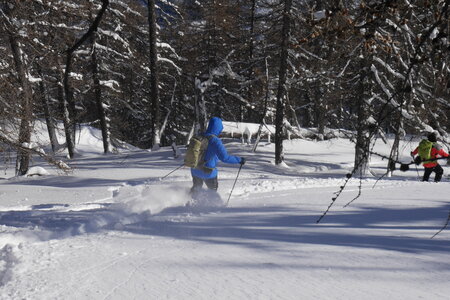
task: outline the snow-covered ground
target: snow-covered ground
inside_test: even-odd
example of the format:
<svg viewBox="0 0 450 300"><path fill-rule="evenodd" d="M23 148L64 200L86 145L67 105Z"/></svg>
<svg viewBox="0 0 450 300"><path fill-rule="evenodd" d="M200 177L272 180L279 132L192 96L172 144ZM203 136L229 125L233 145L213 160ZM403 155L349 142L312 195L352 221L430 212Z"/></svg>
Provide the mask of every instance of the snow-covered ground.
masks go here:
<svg viewBox="0 0 450 300"><path fill-rule="evenodd" d="M361 180L352 178L321 223L317 222L343 184L353 164L353 145L345 139L318 142L301 140L285 142L287 168L273 166L274 145L261 143L255 154L251 152L252 146L226 139L228 152L247 158L227 207L207 202L185 206L189 199L187 192L191 185L190 171L182 168L164 179L159 179L182 164L182 158L174 159L170 147L156 152L141 150L124 150L117 154L103 155L96 130L84 130L79 142L77 158L70 162L74 172L66 175L36 160L33 165L46 169L47 175L14 178L12 167L4 171L0 183L0 299L378 299L450 299L450 228L431 238L445 224L450 208L450 167L445 167L445 179L439 184L418 182L423 170L413 166L409 172L396 171L390 178L366 178L361 181L361 196L346 207L342 207L358 195ZM219 193L223 202L227 201L239 166L221 164L219 170ZM403 162L410 162L409 153L417 143L407 141L402 144ZM387 163L374 156L372 163L374 173L381 175ZM387 155L390 146L380 142L374 150Z"/></svg>

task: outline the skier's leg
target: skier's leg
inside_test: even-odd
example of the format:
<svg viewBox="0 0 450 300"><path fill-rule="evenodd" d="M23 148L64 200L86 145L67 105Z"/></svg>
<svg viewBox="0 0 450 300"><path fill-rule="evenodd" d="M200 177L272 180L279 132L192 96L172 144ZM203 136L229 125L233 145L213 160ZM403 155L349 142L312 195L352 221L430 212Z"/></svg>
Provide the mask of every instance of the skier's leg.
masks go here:
<svg viewBox="0 0 450 300"><path fill-rule="evenodd" d="M195 176L192 176L193 181L193 185L190 191L191 196L195 191L196 191L200 190L203 184L203 179Z"/></svg>
<svg viewBox="0 0 450 300"><path fill-rule="evenodd" d="M222 200L220 195L217 190L218 188L218 179L217 177L205 180L205 182L208 188L207 201L208 202L206 202L208 206L223 206L223 200Z"/></svg>
<svg viewBox="0 0 450 300"><path fill-rule="evenodd" d="M430 176L433 171L433 168L425 168L425 169L422 181L428 181Z"/></svg>
<svg viewBox="0 0 450 300"><path fill-rule="evenodd" d="M215 178L207 179L205 181L206 186L210 189L213 190L217 191L218 187L218 180L216 176Z"/></svg>
<svg viewBox="0 0 450 300"><path fill-rule="evenodd" d="M444 172L442 167L439 165L437 165L434 169L435 175L436 173L434 181L437 182L439 182L442 178L443 172Z"/></svg>

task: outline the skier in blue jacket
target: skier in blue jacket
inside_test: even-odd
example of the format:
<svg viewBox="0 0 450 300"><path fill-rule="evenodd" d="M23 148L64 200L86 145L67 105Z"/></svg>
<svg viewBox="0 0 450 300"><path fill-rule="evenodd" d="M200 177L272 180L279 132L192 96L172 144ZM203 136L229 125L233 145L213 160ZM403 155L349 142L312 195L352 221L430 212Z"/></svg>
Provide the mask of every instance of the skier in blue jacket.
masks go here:
<svg viewBox="0 0 450 300"><path fill-rule="evenodd" d="M218 189L218 178L217 180L218 172L216 166L219 160L226 163L235 164L245 164L245 158L229 155L228 154L219 136L223 129L222 120L216 116L210 119L207 129L203 135L209 137L209 141L206 150L204 158L205 162L203 170L191 168L191 172L193 179L193 186L191 189L191 193L192 193L201 188L204 182L209 189L216 190Z"/></svg>

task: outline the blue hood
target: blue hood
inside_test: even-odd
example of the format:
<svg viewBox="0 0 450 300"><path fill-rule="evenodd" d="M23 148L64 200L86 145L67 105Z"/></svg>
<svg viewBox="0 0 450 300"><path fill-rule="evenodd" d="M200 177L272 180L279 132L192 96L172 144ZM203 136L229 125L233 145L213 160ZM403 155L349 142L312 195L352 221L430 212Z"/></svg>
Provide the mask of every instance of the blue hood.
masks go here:
<svg viewBox="0 0 450 300"><path fill-rule="evenodd" d="M205 135L210 135L212 134L216 136L219 136L223 129L223 124L221 119L217 117L214 117L210 119L208 127L205 133Z"/></svg>

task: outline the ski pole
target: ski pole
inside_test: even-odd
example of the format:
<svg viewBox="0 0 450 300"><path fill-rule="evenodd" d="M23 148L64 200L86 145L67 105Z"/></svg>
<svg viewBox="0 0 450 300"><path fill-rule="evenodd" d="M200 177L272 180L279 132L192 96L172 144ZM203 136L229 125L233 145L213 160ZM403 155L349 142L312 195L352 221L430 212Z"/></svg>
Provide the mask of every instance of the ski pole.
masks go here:
<svg viewBox="0 0 450 300"><path fill-rule="evenodd" d="M426 162L430 162L443 159L447 159L450 157L438 157L440 158L429 159L422 161L418 161L420 162L413 161L409 163L400 163L401 165L400 170L404 172L409 170L409 165L416 164L418 164Z"/></svg>
<svg viewBox="0 0 450 300"><path fill-rule="evenodd" d="M239 176L239 174L242 168L243 164L241 164L238 171L237 175L232 188L229 195L228 199L225 205L225 207L227 207L230 200L231 196L236 184L237 180Z"/></svg>
<svg viewBox="0 0 450 300"><path fill-rule="evenodd" d="M181 165L173 170L169 172L169 173L159 179L162 180L164 179L176 171L185 166L184 165L183 163L182 165Z"/></svg>
<svg viewBox="0 0 450 300"><path fill-rule="evenodd" d="M417 178L420 178L420 175L416 164L415 167L417 174ZM414 159L414 155L411 153L412 158Z"/></svg>

